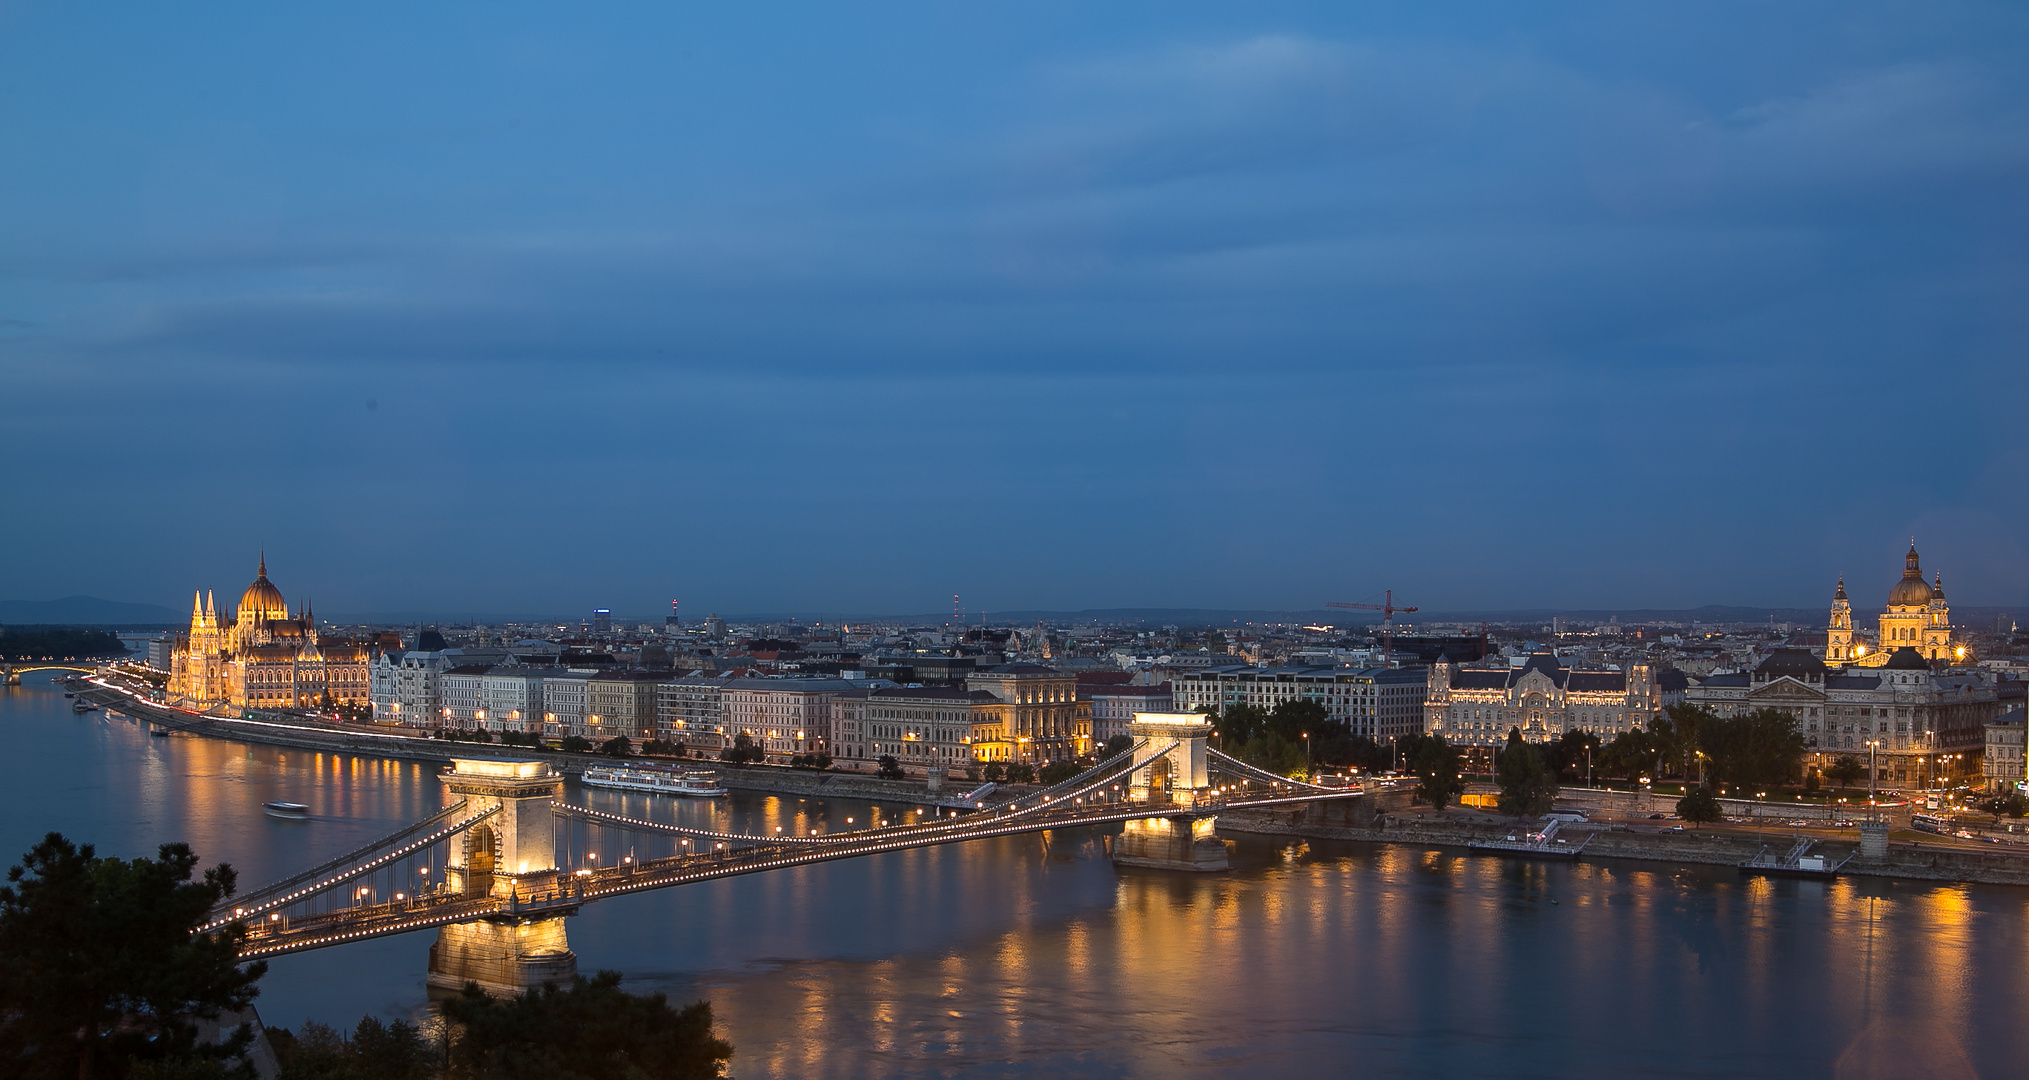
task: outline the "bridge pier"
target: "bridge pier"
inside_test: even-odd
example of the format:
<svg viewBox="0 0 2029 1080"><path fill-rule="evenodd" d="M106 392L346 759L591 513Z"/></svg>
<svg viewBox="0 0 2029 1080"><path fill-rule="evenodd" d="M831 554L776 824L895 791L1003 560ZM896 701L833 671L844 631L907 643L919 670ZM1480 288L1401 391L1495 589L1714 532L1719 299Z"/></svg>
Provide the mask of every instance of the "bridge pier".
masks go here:
<svg viewBox="0 0 2029 1080"><path fill-rule="evenodd" d="M484 992L497 997L511 997L548 982L567 983L577 974L576 957L567 944L564 915L524 919L492 919L446 925L439 930L438 940L430 947L427 983L431 988L459 992L469 983L477 983Z"/></svg>
<svg viewBox="0 0 2029 1080"><path fill-rule="evenodd" d="M1216 831L1216 816L1191 809L1216 803L1206 758L1206 741L1211 729L1210 721L1200 714L1138 713L1129 728L1130 734L1144 749L1144 759L1136 762L1129 772L1128 801L1150 805L1151 817L1128 821L1113 844L1112 857L1116 865L1207 872L1223 871L1230 868L1225 844Z"/></svg>
<svg viewBox="0 0 2029 1080"><path fill-rule="evenodd" d="M453 759L453 769L439 777L453 793L463 795L468 816L498 806L502 811L468 829L446 863L444 887L469 898L493 896L508 902L510 910L539 883L553 883L556 875L554 801L561 791L561 779L545 762ZM524 916L506 914L440 927L438 941L431 947L427 981L430 987L458 992L470 981L494 996L514 996L547 982L568 982L576 973L576 956L568 947L563 914Z"/></svg>

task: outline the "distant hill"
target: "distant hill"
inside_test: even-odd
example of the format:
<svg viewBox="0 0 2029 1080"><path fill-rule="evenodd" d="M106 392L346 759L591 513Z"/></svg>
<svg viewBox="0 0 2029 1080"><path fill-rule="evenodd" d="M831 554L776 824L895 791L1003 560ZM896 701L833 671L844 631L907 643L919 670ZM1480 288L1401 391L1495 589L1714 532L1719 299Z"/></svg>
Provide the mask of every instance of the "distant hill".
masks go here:
<svg viewBox="0 0 2029 1080"><path fill-rule="evenodd" d="M44 601L0 600L0 625L73 625L116 626L177 625L187 623L189 615L158 605L119 602L79 595Z"/></svg>

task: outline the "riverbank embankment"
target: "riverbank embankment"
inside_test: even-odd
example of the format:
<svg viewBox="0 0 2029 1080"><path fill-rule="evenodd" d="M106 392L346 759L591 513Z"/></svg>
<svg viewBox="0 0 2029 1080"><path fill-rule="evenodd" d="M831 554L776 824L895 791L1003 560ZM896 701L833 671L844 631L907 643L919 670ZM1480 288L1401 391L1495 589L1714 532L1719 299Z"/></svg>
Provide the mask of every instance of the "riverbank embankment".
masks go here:
<svg viewBox="0 0 2029 1080"><path fill-rule="evenodd" d="M1410 816L1407 790L1296 809L1229 812L1218 817L1220 831L1346 841L1464 848L1475 842L1501 839L1516 832L1516 826L1472 821L1426 810L1422 816ZM1581 857L1735 866L1754 857L1765 845L1779 849L1788 845L1789 836L1773 829L1760 838L1748 833L1697 830L1648 832L1624 828L1566 825L1563 835L1575 841L1590 836ZM1842 868L1841 874L1916 880L2029 886L2029 856L1921 844L1891 844L1884 859L1870 863L1856 858ZM1841 861L1858 850L1856 840L1821 840L1813 850Z"/></svg>
<svg viewBox="0 0 2029 1080"><path fill-rule="evenodd" d="M207 717L151 704L116 690L101 688L81 692L103 706L175 733L310 751L444 763L456 758L488 760L545 760L566 776L578 776L588 766L617 764L611 756L573 753L539 748L447 740L367 729L359 726ZM725 787L732 790L803 797L824 797L918 806L944 806L974 786L963 781L947 782L934 793L922 781L888 780L872 776L765 765L726 766L719 763L694 762L717 768ZM987 800L989 806L1012 797L1003 790Z"/></svg>

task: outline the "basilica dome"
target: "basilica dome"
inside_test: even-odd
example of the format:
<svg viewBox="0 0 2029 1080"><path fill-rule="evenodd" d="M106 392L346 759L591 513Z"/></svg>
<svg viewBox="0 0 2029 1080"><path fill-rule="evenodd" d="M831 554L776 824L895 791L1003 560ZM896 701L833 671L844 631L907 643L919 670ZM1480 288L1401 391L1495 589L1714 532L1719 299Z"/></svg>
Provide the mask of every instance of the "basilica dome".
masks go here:
<svg viewBox="0 0 2029 1080"><path fill-rule="evenodd" d="M1901 580L1892 587L1888 599L1889 607L1921 607L1929 604L1935 595L1932 586L1922 580L1918 554L1913 544L1905 560L1905 572Z"/></svg>
<svg viewBox="0 0 2029 1080"><path fill-rule="evenodd" d="M285 620L290 616L282 593L266 577L264 555L255 579L242 594L235 616L236 622L256 618L271 620Z"/></svg>

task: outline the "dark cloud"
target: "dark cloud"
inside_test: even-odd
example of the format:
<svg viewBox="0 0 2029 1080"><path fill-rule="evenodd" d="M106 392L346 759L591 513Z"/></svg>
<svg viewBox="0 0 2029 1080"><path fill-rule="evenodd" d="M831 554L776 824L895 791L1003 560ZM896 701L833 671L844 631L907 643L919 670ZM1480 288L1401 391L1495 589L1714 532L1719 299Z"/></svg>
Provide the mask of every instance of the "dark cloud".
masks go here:
<svg viewBox="0 0 2029 1080"><path fill-rule="evenodd" d="M175 482L208 490L289 486L326 595L369 607L399 596L498 609L690 590L723 607L911 607L963 587L1006 607L1119 603L1297 604L1387 578L1442 605L1814 603L1830 564L1854 571L1923 522L1995 604L2024 598L2023 512L1994 498L2024 467L1997 404L2020 394L2029 140L2021 27L2003 6L1974 6L1914 32L1896 8L1842 10L1850 34L1829 39L1809 14L1715 5L1698 18L1597 7L1583 20L1488 10L1474 27L1290 11L1271 25L1210 8L1038 37L769 28L735 19L662 31L719 45L676 65L599 20L527 38L512 17L484 35L423 26L412 41L348 45L383 63L383 84L342 77L313 49L301 75L235 59L138 103L84 89L18 123L23 155L0 169L0 304L36 326L0 355L44 401L82 399L129 437L162 447L260 415L271 453L187 455ZM634 528L593 541L569 508L509 527L484 507L559 490L585 500L639 499ZM82 592L94 545L53 526L6 541ZM0 408L16 459L77 420L16 400ZM520 587L503 569L593 543L607 556ZM187 583L173 545L129 586L135 600ZM322 505L329 490L351 507L404 505L395 535ZM21 29L56 65L79 31L59 18ZM137 481L118 505L173 516L177 497ZM256 55L277 29L243 28L206 48ZM467 551L454 570L405 565L409 550Z"/></svg>

